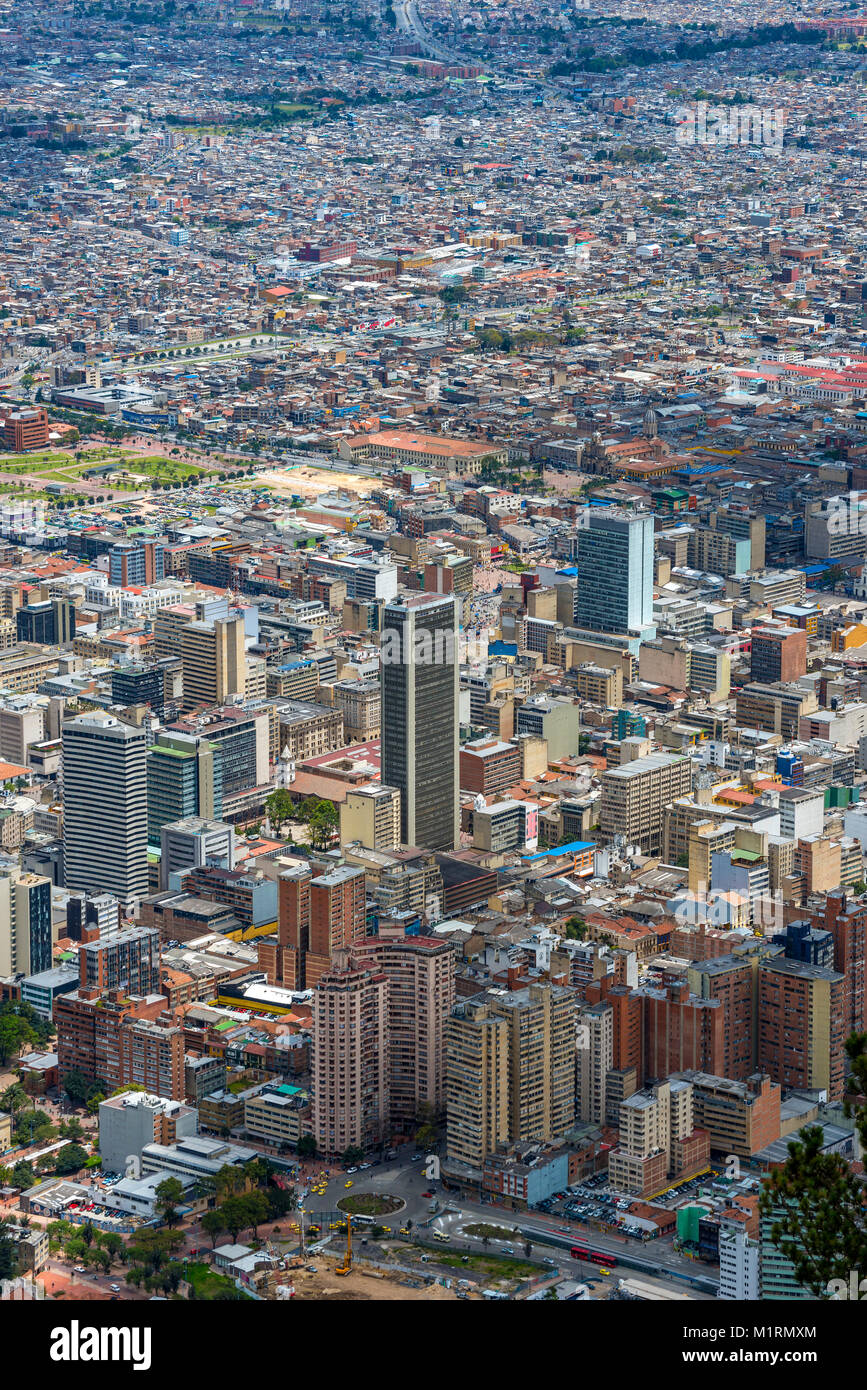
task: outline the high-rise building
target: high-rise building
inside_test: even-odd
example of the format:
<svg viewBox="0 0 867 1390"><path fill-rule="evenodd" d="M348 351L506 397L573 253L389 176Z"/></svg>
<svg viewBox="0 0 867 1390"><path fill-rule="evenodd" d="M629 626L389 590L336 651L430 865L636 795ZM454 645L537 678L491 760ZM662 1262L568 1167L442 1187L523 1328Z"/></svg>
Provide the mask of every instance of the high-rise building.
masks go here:
<svg viewBox="0 0 867 1390"><path fill-rule="evenodd" d="M325 874L314 877L310 884L310 912L309 947L305 967L305 988L312 988L329 968L337 952L348 951L363 941L366 929L366 897L364 869L346 865L340 865Z"/></svg>
<svg viewBox="0 0 867 1390"><path fill-rule="evenodd" d="M486 1157L509 1140L509 1031L506 1019L493 1013L484 996L458 1001L448 1023L446 1038L447 1148L449 1160L479 1171Z"/></svg>
<svg viewBox="0 0 867 1390"><path fill-rule="evenodd" d="M75 605L71 600L57 598L20 607L16 615L18 641L35 643L41 645L64 645L72 642L76 630Z"/></svg>
<svg viewBox="0 0 867 1390"><path fill-rule="evenodd" d="M750 676L752 682L774 683L795 681L805 674L807 667L807 634L805 629L782 624L778 627L763 627L753 628L751 634Z"/></svg>
<svg viewBox="0 0 867 1390"><path fill-rule="evenodd" d="M691 791L693 766L690 758L672 754L659 753L635 759L603 773L599 822L602 835L607 842L619 834L624 835L628 844L638 844L645 853L659 852L662 845L664 812L667 804Z"/></svg>
<svg viewBox="0 0 867 1390"><path fill-rule="evenodd" d="M747 1230L742 1212L732 1211L721 1214L719 1240L720 1269L719 1298L742 1301L757 1301L760 1295L760 1248L759 1241L750 1236Z"/></svg>
<svg viewBox="0 0 867 1390"><path fill-rule="evenodd" d="M455 996L455 954L450 942L435 938L402 936L392 939L381 937L368 939L360 950L388 977L388 1004L387 1027L389 1114L392 1131L414 1133L422 1120L435 1121L445 1113L446 1096L445 1069L446 1054L445 1035Z"/></svg>
<svg viewBox="0 0 867 1390"><path fill-rule="evenodd" d="M78 947L80 986L84 989L122 990L130 995L145 996L159 992L159 932L149 927L123 927L114 932L100 935L93 940L84 942Z"/></svg>
<svg viewBox="0 0 867 1390"><path fill-rule="evenodd" d="M153 846L159 845L161 828L166 824L193 817L199 817L212 821L219 821L222 813L222 748L219 742L212 742L205 737L162 730L148 750L147 771L148 841Z"/></svg>
<svg viewBox="0 0 867 1390"><path fill-rule="evenodd" d="M171 882L172 875L211 864L231 870L235 862L235 839L233 826L221 822L198 817L191 817L161 826L160 835L160 889L166 890L173 886Z"/></svg>
<svg viewBox="0 0 867 1390"><path fill-rule="evenodd" d="M699 1071L686 1071L678 1079L689 1081L693 1088L693 1107L696 1126L708 1131L712 1151L749 1158L779 1139L781 1131L781 1087L766 1075L757 1072L743 1081L733 1080L726 1076L713 1076Z"/></svg>
<svg viewBox="0 0 867 1390"><path fill-rule="evenodd" d="M146 731L125 724L112 715L94 711L64 722L62 733L63 825L65 886L95 893L110 892L126 906L147 893Z"/></svg>
<svg viewBox="0 0 867 1390"><path fill-rule="evenodd" d="M609 1156L609 1177L612 1187L641 1196L650 1196L667 1185L669 1179L683 1178L701 1171L707 1164L710 1151L709 1135L695 1126L692 1087L687 1081L662 1081L651 1089L632 1095L621 1104L619 1116L619 1143Z"/></svg>
<svg viewBox="0 0 867 1390"><path fill-rule="evenodd" d="M459 835L458 796L459 673L454 598L415 594L385 605L382 638L382 781L401 790L401 839L407 845L442 851L454 849Z"/></svg>
<svg viewBox="0 0 867 1390"><path fill-rule="evenodd" d="M368 1150L386 1139L389 1110L387 1033L388 1019L388 981L384 972L342 950L318 982L313 995L312 1069L313 1073L312 1133L319 1151L325 1155L341 1154L349 1145Z"/></svg>
<svg viewBox="0 0 867 1390"><path fill-rule="evenodd" d="M401 841L400 806L400 793L398 789L377 784L348 790L345 801L340 805L340 836L341 846L356 842L365 848L377 851L388 851L399 848Z"/></svg>
<svg viewBox="0 0 867 1390"><path fill-rule="evenodd" d="M150 585L164 578L164 542L157 540L122 540L113 545L109 552L109 579L113 586L125 587Z"/></svg>
<svg viewBox="0 0 867 1390"><path fill-rule="evenodd" d="M864 984L867 970L867 904L851 897L844 892L827 893L823 911L812 915L813 924L830 932L834 946L833 968L844 976L844 1037L867 1030L867 989Z"/></svg>
<svg viewBox="0 0 867 1390"><path fill-rule="evenodd" d="M546 740L548 761L554 761L578 753L580 729L580 712L578 707L569 700L538 696L525 701L516 711L516 735L531 735Z"/></svg>
<svg viewBox="0 0 867 1390"><path fill-rule="evenodd" d="M276 947L270 953L263 942L259 952L260 963L266 968L269 981L297 991L305 988L306 955L309 950L310 918L310 887L313 872L305 862L283 872L278 879L278 926Z"/></svg>
<svg viewBox="0 0 867 1390"><path fill-rule="evenodd" d="M30 746L43 740L46 736L45 710L32 694L6 698L0 706L0 760L20 766L27 766Z"/></svg>
<svg viewBox="0 0 867 1390"><path fill-rule="evenodd" d="M844 1083L844 1009L845 975L829 969L780 956L764 959L759 966L758 1031L758 1067L785 1089L825 1090L830 1100L841 1099Z"/></svg>
<svg viewBox="0 0 867 1390"><path fill-rule="evenodd" d="M126 1159L133 1155L140 1157L144 1146L151 1143L170 1144L179 1138L195 1135L198 1131L198 1115L194 1107L147 1092L130 1092L105 1100L99 1105L99 1145L102 1168L109 1173L126 1173Z"/></svg>
<svg viewBox="0 0 867 1390"><path fill-rule="evenodd" d="M181 657L183 669L183 707L188 710L201 706L210 707L226 703L231 696L245 696L247 685L244 620L242 616L188 622L181 631Z"/></svg>
<svg viewBox="0 0 867 1390"><path fill-rule="evenodd" d="M685 980L665 987L641 986L638 991L643 1001L643 1059L645 1080L660 1081L676 1071L692 1069L718 1074L723 1073L725 1014L720 1001L714 998L704 999L691 994Z"/></svg>
<svg viewBox="0 0 867 1390"><path fill-rule="evenodd" d="M613 1036L614 1012L609 1004L600 1002L583 1009L579 1017L577 1058L578 1062L577 1090L578 1118L584 1123L605 1124L607 1115L607 1078L613 1067Z"/></svg>
<svg viewBox="0 0 867 1390"><path fill-rule="evenodd" d="M159 711L165 704L165 681L163 667L158 665L127 664L113 668L111 678L112 704L127 707L138 704L146 704Z"/></svg>
<svg viewBox="0 0 867 1390"><path fill-rule="evenodd" d="M34 874L23 872L15 864L0 869L0 978L18 974L32 975L51 969L52 963L51 880Z"/></svg>
<svg viewBox="0 0 867 1390"><path fill-rule="evenodd" d="M644 631L652 625L654 522L650 513L627 514L616 510L590 509L577 533L575 545L578 576L577 589L577 627L596 631L624 633Z"/></svg>
<svg viewBox="0 0 867 1390"><path fill-rule="evenodd" d="M57 996L54 1010L57 1029L58 1068L61 1079L74 1070L109 1094L128 1084L142 1085L150 1093L176 1100L184 1100L185 1088L183 1027L161 1022L158 1017L168 1004L164 995L133 996L124 988L109 990L82 987L77 991Z"/></svg>
<svg viewBox="0 0 867 1390"><path fill-rule="evenodd" d="M577 1000L573 990L541 983L516 991L493 990L457 1004L447 1029L447 1073L448 1157L477 1167L498 1143L532 1140L553 1141L562 1138L575 1122L575 1032Z"/></svg>
<svg viewBox="0 0 867 1390"><path fill-rule="evenodd" d="M742 1082L755 1071L757 1055L756 1046L756 1021L758 990L758 963L764 951L746 955L729 954L691 964L687 976L688 988L703 999L720 1001L724 1019L721 1075Z"/></svg>
<svg viewBox="0 0 867 1390"><path fill-rule="evenodd" d="M364 869L340 864L325 874L313 876L308 865L302 864L282 873L278 881L278 926L276 949L260 951L260 959L274 982L296 990L313 988L329 969L336 953L353 949L364 940L366 928L366 883Z"/></svg>

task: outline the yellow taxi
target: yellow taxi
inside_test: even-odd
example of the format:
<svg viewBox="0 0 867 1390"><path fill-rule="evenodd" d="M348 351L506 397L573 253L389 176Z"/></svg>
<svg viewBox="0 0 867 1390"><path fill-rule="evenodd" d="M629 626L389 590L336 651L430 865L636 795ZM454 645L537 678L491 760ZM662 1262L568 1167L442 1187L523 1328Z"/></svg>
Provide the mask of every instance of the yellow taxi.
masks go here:
<svg viewBox="0 0 867 1390"><path fill-rule="evenodd" d="M346 1189L352 1188L353 1184L351 1180L348 1180L344 1185Z"/></svg>

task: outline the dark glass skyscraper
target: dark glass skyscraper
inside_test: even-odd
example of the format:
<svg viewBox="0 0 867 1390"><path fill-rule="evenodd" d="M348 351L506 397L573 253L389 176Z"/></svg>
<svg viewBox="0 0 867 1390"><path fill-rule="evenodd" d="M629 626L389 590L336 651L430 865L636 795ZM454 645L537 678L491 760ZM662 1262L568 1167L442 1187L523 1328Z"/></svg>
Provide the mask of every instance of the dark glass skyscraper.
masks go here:
<svg viewBox="0 0 867 1390"><path fill-rule="evenodd" d="M382 784L401 789L401 838L405 844L441 851L453 849L458 841L458 660L455 603L451 596L413 594L385 605L381 643L382 667Z"/></svg>

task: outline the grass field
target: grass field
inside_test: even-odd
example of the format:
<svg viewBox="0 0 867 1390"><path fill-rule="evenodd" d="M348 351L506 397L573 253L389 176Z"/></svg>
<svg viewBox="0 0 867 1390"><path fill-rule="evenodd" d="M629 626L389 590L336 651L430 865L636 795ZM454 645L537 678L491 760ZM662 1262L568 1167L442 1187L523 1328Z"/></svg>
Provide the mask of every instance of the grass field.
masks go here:
<svg viewBox="0 0 867 1390"><path fill-rule="evenodd" d="M482 1238L487 1237L494 1240L512 1241L516 1239L515 1233L507 1228L483 1223L477 1223L464 1227L465 1234Z"/></svg>
<svg viewBox="0 0 867 1390"><path fill-rule="evenodd" d="M74 483L96 468L111 466L122 475L118 481L105 480L106 489L135 490L141 485L135 479L179 483L190 477L201 478L216 466L206 463L200 466L169 455L141 455L119 446L105 446L94 449L77 451L78 455L65 451L41 451L30 454L0 454L0 475L39 477L47 482ZM27 495L33 497L38 494L28 490Z"/></svg>
<svg viewBox="0 0 867 1390"><path fill-rule="evenodd" d="M185 1276L193 1291L195 1299L199 1301L242 1301L248 1296L236 1289L232 1280L213 1271L206 1264L187 1264Z"/></svg>
<svg viewBox="0 0 867 1390"><path fill-rule="evenodd" d="M425 1250L437 1264L466 1270L469 1269L484 1274L487 1278L514 1279L527 1278L540 1272L539 1267L528 1262L515 1258L492 1255L479 1255L471 1254L465 1258L461 1255L449 1252L434 1252Z"/></svg>

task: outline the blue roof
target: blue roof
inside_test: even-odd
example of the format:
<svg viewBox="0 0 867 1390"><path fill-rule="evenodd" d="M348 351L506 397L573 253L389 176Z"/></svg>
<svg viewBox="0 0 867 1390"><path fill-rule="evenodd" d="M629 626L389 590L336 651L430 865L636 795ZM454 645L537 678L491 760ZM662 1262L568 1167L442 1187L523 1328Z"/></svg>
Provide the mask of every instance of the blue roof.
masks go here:
<svg viewBox="0 0 867 1390"><path fill-rule="evenodd" d="M530 863L550 857L557 857L569 854L582 852L596 847L595 842L586 842L576 841L563 846L553 848L531 855L522 857L523 863Z"/></svg>

